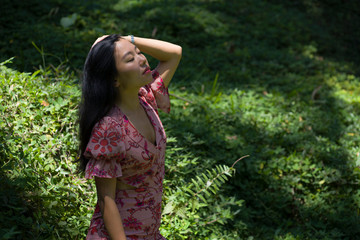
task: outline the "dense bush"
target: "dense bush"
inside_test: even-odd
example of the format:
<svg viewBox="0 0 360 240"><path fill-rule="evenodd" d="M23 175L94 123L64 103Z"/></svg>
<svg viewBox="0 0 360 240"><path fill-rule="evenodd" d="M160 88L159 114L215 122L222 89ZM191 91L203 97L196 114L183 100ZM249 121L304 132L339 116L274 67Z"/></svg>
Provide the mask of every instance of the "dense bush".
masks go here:
<svg viewBox="0 0 360 240"><path fill-rule="evenodd" d="M45 239L63 236L60 238L80 239L89 222L89 212L94 202L93 190L89 189L89 185L76 174L76 168L73 162L77 143L76 128L77 104L80 96L78 89L74 87L73 76L63 68L58 70L59 75L47 69L37 71L31 74L17 72L1 64L0 74L1 88L1 130L0 134L1 142L1 174L2 192L1 211L0 216L2 225L1 230L1 239Z"/></svg>
<svg viewBox="0 0 360 240"><path fill-rule="evenodd" d="M52 0L45 3L28 1L20 5L15 1L5 1L3 6L9 10L0 16L1 23L9 23L1 30L0 50L2 61L16 55L13 63L1 64L0 167L1 189L0 208L0 239L82 239L87 229L96 199L93 184L76 173L73 161L76 155L77 135L77 108L80 95L78 87L80 69L89 47L94 39L103 33L118 32L157 38L173 41L183 46L183 59L170 88L172 107L171 115L161 114L168 136L162 233L170 239L356 239L360 232L360 146L360 115L359 46L359 1L347 1L339 4L334 1L262 1L258 0L228 1L216 0L156 1L113 1L109 0L76 2L65 0ZM233 166L235 161L244 155L251 155L239 161Z"/></svg>

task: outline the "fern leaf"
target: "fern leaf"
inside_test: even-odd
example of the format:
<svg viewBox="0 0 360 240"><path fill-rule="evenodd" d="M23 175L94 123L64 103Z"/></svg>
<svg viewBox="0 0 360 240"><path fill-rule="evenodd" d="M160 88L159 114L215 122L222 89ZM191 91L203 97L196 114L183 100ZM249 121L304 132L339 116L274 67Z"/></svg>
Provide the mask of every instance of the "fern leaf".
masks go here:
<svg viewBox="0 0 360 240"><path fill-rule="evenodd" d="M200 194L196 195L205 203L207 203L206 199Z"/></svg>
<svg viewBox="0 0 360 240"><path fill-rule="evenodd" d="M216 192L216 189L212 188L209 188L209 189L215 196Z"/></svg>
<svg viewBox="0 0 360 240"><path fill-rule="evenodd" d="M203 179L198 176L196 176L196 177L201 184L204 185L205 185L204 181L202 180Z"/></svg>
<svg viewBox="0 0 360 240"><path fill-rule="evenodd" d="M193 183L197 189L200 189L199 184L193 179L191 179Z"/></svg>
<svg viewBox="0 0 360 240"><path fill-rule="evenodd" d="M189 188L188 188L183 189L192 195L192 196L196 194Z"/></svg>
<svg viewBox="0 0 360 240"><path fill-rule="evenodd" d="M213 182L215 184L213 185L217 187L221 186L221 182L219 182L218 178L215 178Z"/></svg>
<svg viewBox="0 0 360 240"><path fill-rule="evenodd" d="M219 175L219 180L223 183L224 183L228 180L222 175Z"/></svg>
<svg viewBox="0 0 360 240"><path fill-rule="evenodd" d="M215 191L219 191L219 187L215 184L213 184L213 188Z"/></svg>
<svg viewBox="0 0 360 240"><path fill-rule="evenodd" d="M207 189L205 189L204 192L209 198L211 195Z"/></svg>
<svg viewBox="0 0 360 240"><path fill-rule="evenodd" d="M208 182L209 180L208 176L203 173L202 172L203 180L204 178L205 182Z"/></svg>

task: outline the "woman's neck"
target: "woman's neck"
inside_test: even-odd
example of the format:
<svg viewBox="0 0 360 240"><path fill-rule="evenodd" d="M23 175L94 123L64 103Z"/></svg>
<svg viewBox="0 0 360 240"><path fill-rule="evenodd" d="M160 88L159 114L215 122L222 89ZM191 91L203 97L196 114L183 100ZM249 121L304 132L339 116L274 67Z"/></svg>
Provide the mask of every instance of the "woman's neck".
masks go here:
<svg viewBox="0 0 360 240"><path fill-rule="evenodd" d="M138 89L135 93L135 91L130 92L128 91L124 92L120 92L118 102L117 100L116 104L121 109L127 112L130 111L135 111L140 109L141 107L138 96Z"/></svg>

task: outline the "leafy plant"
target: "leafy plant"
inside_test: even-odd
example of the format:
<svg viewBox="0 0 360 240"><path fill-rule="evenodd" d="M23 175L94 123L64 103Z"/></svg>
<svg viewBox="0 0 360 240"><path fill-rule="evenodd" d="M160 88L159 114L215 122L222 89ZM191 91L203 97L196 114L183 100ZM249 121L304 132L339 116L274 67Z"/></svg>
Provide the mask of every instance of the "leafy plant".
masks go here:
<svg viewBox="0 0 360 240"><path fill-rule="evenodd" d="M238 208L242 206L243 201L237 201L234 197L226 198L219 194L220 188L224 188L226 182L235 172L234 166L239 161L245 157L242 157L235 162L230 168L224 165L218 165L194 178L186 185L180 186L175 189L168 189L165 193L166 204L163 210L163 222L162 233L169 239L183 239L204 238L208 236L215 236L217 233L217 228L213 225L220 224L224 224L233 219L241 210L233 210L234 207ZM238 236L234 232L233 237Z"/></svg>
<svg viewBox="0 0 360 240"><path fill-rule="evenodd" d="M4 191L4 197L1 202L2 208L1 219L2 225L1 238L10 239L37 238L52 238L56 236L61 236L75 239L82 235L89 221L87 216L88 208L94 202L94 198L86 194L87 184L76 175L76 166L72 163L77 143L75 121L76 123L77 102L79 98L79 91L73 87L73 80L66 71L62 71L63 75L50 69L41 69L32 74L20 73L6 67L4 62L0 67L1 95L1 130L0 135L2 144L1 165L2 191ZM83 199L91 199L85 203ZM84 223L83 227L78 226Z"/></svg>

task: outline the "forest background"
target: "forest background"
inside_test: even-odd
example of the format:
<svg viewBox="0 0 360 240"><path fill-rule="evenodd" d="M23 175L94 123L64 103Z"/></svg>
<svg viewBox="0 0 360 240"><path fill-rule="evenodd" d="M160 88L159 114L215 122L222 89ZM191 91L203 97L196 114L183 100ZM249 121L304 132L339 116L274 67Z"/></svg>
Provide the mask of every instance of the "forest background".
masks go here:
<svg viewBox="0 0 360 240"><path fill-rule="evenodd" d="M104 34L115 33L156 38L176 43L183 47L183 59L170 87L172 106L171 115L161 114L168 138L161 233L169 239L357 239L360 234L360 117L360 2L356 0L295 0L291 1L271 0L96 0L47 0L2 0L0 14L0 206L0 239L84 239L96 200L94 184L76 173L77 135L77 112L80 96L81 70L89 48L96 38Z"/></svg>

